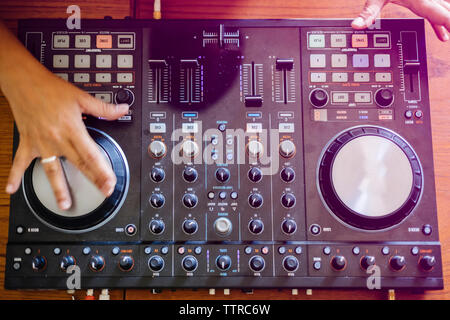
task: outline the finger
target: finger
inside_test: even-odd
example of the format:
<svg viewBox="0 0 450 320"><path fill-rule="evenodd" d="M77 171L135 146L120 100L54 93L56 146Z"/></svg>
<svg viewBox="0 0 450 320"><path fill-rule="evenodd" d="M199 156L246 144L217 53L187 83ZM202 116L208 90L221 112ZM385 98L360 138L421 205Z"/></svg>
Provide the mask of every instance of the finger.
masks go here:
<svg viewBox="0 0 450 320"><path fill-rule="evenodd" d="M357 18L353 20L352 25L353 29L364 29L372 25L382 9L389 0L367 0L364 7L362 11Z"/></svg>
<svg viewBox="0 0 450 320"><path fill-rule="evenodd" d="M8 179L6 188L6 192L9 194L15 193L19 187L21 182L22 177L25 171L28 167L33 159L34 159L33 152L27 148L26 144L20 143L15 155L13 162Z"/></svg>
<svg viewBox="0 0 450 320"><path fill-rule="evenodd" d="M89 94L83 94L79 103L81 105L83 112L90 115L108 120L115 120L127 114L130 107L126 104L111 104L95 98Z"/></svg>
<svg viewBox="0 0 450 320"><path fill-rule="evenodd" d="M57 158L44 163L43 160L50 159L54 156L49 153L45 153L46 156L42 157L40 161L52 188L55 197L59 208L62 210L66 210L70 208L72 204L69 190L60 160Z"/></svg>
<svg viewBox="0 0 450 320"><path fill-rule="evenodd" d="M449 36L447 31L445 27L440 25L431 24L435 33L439 40L443 41L444 42L449 40Z"/></svg>
<svg viewBox="0 0 450 320"><path fill-rule="evenodd" d="M450 11L445 7L437 2L431 1L411 1L408 8L416 14L425 18L429 20L431 24L444 26L450 32Z"/></svg>
<svg viewBox="0 0 450 320"><path fill-rule="evenodd" d="M448 10L450 11L450 3L446 2L448 1L442 0L438 0L438 3Z"/></svg>

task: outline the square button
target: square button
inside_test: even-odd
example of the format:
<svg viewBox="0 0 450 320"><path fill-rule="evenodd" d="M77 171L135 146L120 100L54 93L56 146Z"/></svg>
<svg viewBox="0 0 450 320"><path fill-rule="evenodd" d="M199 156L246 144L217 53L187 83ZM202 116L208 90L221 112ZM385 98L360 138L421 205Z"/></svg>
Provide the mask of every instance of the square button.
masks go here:
<svg viewBox="0 0 450 320"><path fill-rule="evenodd" d="M112 97L111 93L95 93L95 98L96 98L103 101L107 103L111 103L112 101Z"/></svg>
<svg viewBox="0 0 450 320"><path fill-rule="evenodd" d="M321 82L326 82L326 73L311 73L310 78L311 76L310 80L312 83Z"/></svg>
<svg viewBox="0 0 450 320"><path fill-rule="evenodd" d="M134 37L131 33L131 35L118 35L117 42L117 47L125 49L125 48L132 49L134 46Z"/></svg>
<svg viewBox="0 0 450 320"><path fill-rule="evenodd" d="M105 49L112 48L112 35L97 35L96 38L96 47L99 48L103 48Z"/></svg>
<svg viewBox="0 0 450 320"><path fill-rule="evenodd" d="M90 77L89 73L74 73L74 82L77 83L85 83L89 82L90 78Z"/></svg>
<svg viewBox="0 0 450 320"><path fill-rule="evenodd" d="M324 48L325 46L325 35L323 34L310 34L309 37L309 47L312 48Z"/></svg>
<svg viewBox="0 0 450 320"><path fill-rule="evenodd" d="M347 67L347 55L345 54L332 54L331 61L332 67L335 68L343 68Z"/></svg>
<svg viewBox="0 0 450 320"><path fill-rule="evenodd" d="M354 98L355 102L360 103L370 103L371 99L371 93L369 92L355 92Z"/></svg>
<svg viewBox="0 0 450 320"><path fill-rule="evenodd" d="M348 80L348 74L346 73L332 73L332 82L347 82Z"/></svg>
<svg viewBox="0 0 450 320"><path fill-rule="evenodd" d="M96 58L96 67L99 68L111 68L112 59L111 55L97 55Z"/></svg>
<svg viewBox="0 0 450 320"><path fill-rule="evenodd" d="M363 48L368 47L368 38L367 34L352 34L352 47L355 48Z"/></svg>
<svg viewBox="0 0 450 320"><path fill-rule="evenodd" d="M133 66L133 55L118 55L117 58L117 64L118 68L132 68Z"/></svg>
<svg viewBox="0 0 450 320"><path fill-rule="evenodd" d="M90 48L91 46L91 36L89 35L75 35L75 48Z"/></svg>
<svg viewBox="0 0 450 320"><path fill-rule="evenodd" d="M389 73L376 73L375 76L375 81L378 82L391 82L392 79L391 74L392 73L387 72Z"/></svg>
<svg viewBox="0 0 450 320"><path fill-rule="evenodd" d="M331 37L331 47L338 48L346 47L346 35L344 34L332 34Z"/></svg>
<svg viewBox="0 0 450 320"><path fill-rule="evenodd" d="M75 68L89 68L90 66L90 56L88 55L75 55L74 58L74 64Z"/></svg>
<svg viewBox="0 0 450 320"><path fill-rule="evenodd" d="M377 67L384 67L389 68L391 64L390 63L390 55L388 54L375 54L374 57L374 66Z"/></svg>
<svg viewBox="0 0 450 320"><path fill-rule="evenodd" d="M369 67L369 58L367 54L354 54L353 57L353 67L358 68L365 68Z"/></svg>
<svg viewBox="0 0 450 320"><path fill-rule="evenodd" d="M96 82L101 82L99 83L107 82L111 82L111 74L109 73L96 73Z"/></svg>
<svg viewBox="0 0 450 320"><path fill-rule="evenodd" d="M377 48L387 48L390 46L389 35L387 34L375 34L373 38L373 46Z"/></svg>
<svg viewBox="0 0 450 320"><path fill-rule="evenodd" d="M369 82L370 80L370 75L369 73L365 73L355 72L354 75L354 82Z"/></svg>
<svg viewBox="0 0 450 320"><path fill-rule="evenodd" d="M64 80L68 81L69 79L68 74L66 73L54 73L54 74Z"/></svg>
<svg viewBox="0 0 450 320"><path fill-rule="evenodd" d="M333 92L332 97L332 102L335 103L347 103L349 100L349 94L346 92Z"/></svg>
<svg viewBox="0 0 450 320"><path fill-rule="evenodd" d="M69 44L70 37L69 39L69 35L54 35L53 38L53 47L56 48L69 48L70 42Z"/></svg>
<svg viewBox="0 0 450 320"><path fill-rule="evenodd" d="M117 76L117 82L122 83L129 83L133 81L133 74L131 73L118 73Z"/></svg>
<svg viewBox="0 0 450 320"><path fill-rule="evenodd" d="M54 55L53 58L53 67L56 68L68 68L69 66L69 56L67 55Z"/></svg>
<svg viewBox="0 0 450 320"><path fill-rule="evenodd" d="M310 67L313 68L324 68L326 65L326 58L325 54L311 54L310 57Z"/></svg>

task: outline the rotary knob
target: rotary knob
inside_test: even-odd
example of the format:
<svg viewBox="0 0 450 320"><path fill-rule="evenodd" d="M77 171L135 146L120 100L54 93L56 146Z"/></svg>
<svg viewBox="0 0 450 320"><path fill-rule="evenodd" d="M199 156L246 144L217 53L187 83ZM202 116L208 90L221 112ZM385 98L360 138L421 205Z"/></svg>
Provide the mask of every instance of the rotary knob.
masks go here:
<svg viewBox="0 0 450 320"><path fill-rule="evenodd" d="M287 167L283 168L280 174L281 178L283 181L288 183L293 181L295 178L295 170L290 167Z"/></svg>
<svg viewBox="0 0 450 320"><path fill-rule="evenodd" d="M198 177L198 173L196 169L192 167L188 166L183 171L183 176L184 180L191 183L196 181Z"/></svg>
<svg viewBox="0 0 450 320"><path fill-rule="evenodd" d="M227 255L219 255L216 260L216 265L221 271L225 271L229 269L231 265L231 258Z"/></svg>
<svg viewBox="0 0 450 320"><path fill-rule="evenodd" d="M255 272L259 272L263 270L265 265L265 260L260 256L253 256L249 261L249 266L251 270Z"/></svg>
<svg viewBox="0 0 450 320"><path fill-rule="evenodd" d="M134 266L134 260L131 256L127 255L123 256L122 256L119 261L119 268L123 271L131 271Z"/></svg>
<svg viewBox="0 0 450 320"><path fill-rule="evenodd" d="M427 256L429 255L422 257L419 262L420 267L424 270L427 271L431 271L434 267L436 263L436 260L434 256Z"/></svg>
<svg viewBox="0 0 450 320"><path fill-rule="evenodd" d="M287 234L290 235L296 232L297 226L296 222L292 219L285 219L282 223L282 231Z"/></svg>
<svg viewBox="0 0 450 320"><path fill-rule="evenodd" d="M294 156L296 149L295 145L292 141L288 140L285 140L281 142L279 146L279 152L282 157L286 158L290 158Z"/></svg>
<svg viewBox="0 0 450 320"><path fill-rule="evenodd" d="M373 256L363 256L360 262L361 266L364 270L367 270L370 266L375 265L375 257Z"/></svg>
<svg viewBox="0 0 450 320"><path fill-rule="evenodd" d="M229 169L221 167L217 169L215 173L216 179L220 182L224 183L228 181L230 178L230 173Z"/></svg>
<svg viewBox="0 0 450 320"><path fill-rule="evenodd" d="M249 202L250 206L254 208L258 208L262 206L263 202L263 198L261 194L257 193L252 193L249 197Z"/></svg>
<svg viewBox="0 0 450 320"><path fill-rule="evenodd" d="M160 193L153 193L150 197L149 201L152 207L156 208L160 208L164 205L165 201L165 197Z"/></svg>
<svg viewBox="0 0 450 320"><path fill-rule="evenodd" d="M232 225L231 221L227 218L223 217L219 217L214 223L214 228L217 234L221 236L226 236L230 234L232 230Z"/></svg>
<svg viewBox="0 0 450 320"><path fill-rule="evenodd" d="M151 142L148 148L148 153L154 158L160 158L164 157L167 151L166 145L162 141L156 140L155 140Z"/></svg>
<svg viewBox="0 0 450 320"><path fill-rule="evenodd" d="M314 89L310 94L309 98L312 105L317 108L321 108L325 106L328 102L328 95L326 91L322 89L318 88L319 89Z"/></svg>
<svg viewBox="0 0 450 320"><path fill-rule="evenodd" d="M184 156L190 158L195 157L199 152L199 148L197 143L191 140L187 140L183 143L182 147L182 151Z"/></svg>
<svg viewBox="0 0 450 320"><path fill-rule="evenodd" d="M164 180L165 176L165 172L162 168L154 167L151 172L150 175L152 181L156 182L160 182Z"/></svg>
<svg viewBox="0 0 450 320"><path fill-rule="evenodd" d="M295 205L296 199L294 195L295 194L290 193L286 193L282 195L281 200L282 205L286 208L291 208Z"/></svg>
<svg viewBox="0 0 450 320"><path fill-rule="evenodd" d="M195 194L191 193L187 193L183 196L182 200L183 204L188 208L193 208L197 205L198 201L198 197Z"/></svg>
<svg viewBox="0 0 450 320"><path fill-rule="evenodd" d="M297 258L293 256L286 256L283 260L282 264L284 269L289 272L293 272L297 270L299 265L299 263Z"/></svg>
<svg viewBox="0 0 450 320"><path fill-rule="evenodd" d="M389 107L393 102L394 98L393 92L391 89L385 88L380 88L375 94L375 101L377 104L379 106L383 108Z"/></svg>
<svg viewBox="0 0 450 320"><path fill-rule="evenodd" d="M250 232L256 235L261 233L263 231L264 227L264 223L259 219L252 219L250 222L248 227Z"/></svg>
<svg viewBox="0 0 450 320"><path fill-rule="evenodd" d="M198 229L198 224L196 220L190 219L188 219L184 221L182 227L184 232L190 235L195 233Z"/></svg>
<svg viewBox="0 0 450 320"><path fill-rule="evenodd" d="M34 256L32 260L32 269L36 271L41 271L45 269L47 264L47 261L45 257L43 256Z"/></svg>
<svg viewBox="0 0 450 320"><path fill-rule="evenodd" d="M198 261L197 260L194 256L191 255L185 256L182 261L182 268L187 272L191 272L195 271L198 265Z"/></svg>
<svg viewBox="0 0 450 320"><path fill-rule="evenodd" d="M95 255L91 257L89 265L92 271L96 271L97 272L102 271L105 266L105 261L103 257L99 255Z"/></svg>
<svg viewBox="0 0 450 320"><path fill-rule="evenodd" d="M334 256L331 261L331 265L333 268L334 269L338 271L341 271L345 269L347 262L345 257L343 256Z"/></svg>
<svg viewBox="0 0 450 320"><path fill-rule="evenodd" d="M148 264L149 268L154 272L157 272L161 271L164 267L164 261L160 256L156 255L157 256L153 256L149 259Z"/></svg>
<svg viewBox="0 0 450 320"><path fill-rule="evenodd" d="M163 221L161 220L152 219L149 225L150 232L151 231L153 234L157 235L161 234L164 230L165 229L165 225Z"/></svg>
<svg viewBox="0 0 450 320"><path fill-rule="evenodd" d="M67 255L63 257L60 264L60 269L65 272L67 269L69 267L76 264L75 258L74 257L70 255Z"/></svg>
<svg viewBox="0 0 450 320"><path fill-rule="evenodd" d="M261 169L257 168L258 167L254 167L250 169L248 173L248 176L251 181L256 183L257 182L261 181L263 175Z"/></svg>
<svg viewBox="0 0 450 320"><path fill-rule="evenodd" d="M115 100L117 104L125 103L129 105L130 105L133 103L134 99L134 95L130 90L126 89L119 89L115 96Z"/></svg>
<svg viewBox="0 0 450 320"><path fill-rule="evenodd" d="M260 142L255 140L251 140L247 145L247 151L249 155L250 156L256 158L261 156L263 152L263 144Z"/></svg>
<svg viewBox="0 0 450 320"><path fill-rule="evenodd" d="M404 256L393 256L390 260L389 265L390 263L391 268L396 271L399 271L403 270L406 266L406 260Z"/></svg>

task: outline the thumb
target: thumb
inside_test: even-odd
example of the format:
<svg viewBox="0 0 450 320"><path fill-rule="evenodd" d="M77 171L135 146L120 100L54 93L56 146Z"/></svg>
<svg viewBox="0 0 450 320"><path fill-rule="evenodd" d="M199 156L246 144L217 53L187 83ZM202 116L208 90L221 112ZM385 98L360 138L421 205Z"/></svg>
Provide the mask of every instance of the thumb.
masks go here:
<svg viewBox="0 0 450 320"><path fill-rule="evenodd" d="M353 20L352 25L353 29L364 29L372 25L379 14L381 10L390 0L367 0L363 9L359 16Z"/></svg>
<svg viewBox="0 0 450 320"><path fill-rule="evenodd" d="M129 104L111 104L95 98L89 94L86 94L82 100L81 105L83 113L85 113L96 117L101 118L108 120L115 120L127 114L129 110Z"/></svg>

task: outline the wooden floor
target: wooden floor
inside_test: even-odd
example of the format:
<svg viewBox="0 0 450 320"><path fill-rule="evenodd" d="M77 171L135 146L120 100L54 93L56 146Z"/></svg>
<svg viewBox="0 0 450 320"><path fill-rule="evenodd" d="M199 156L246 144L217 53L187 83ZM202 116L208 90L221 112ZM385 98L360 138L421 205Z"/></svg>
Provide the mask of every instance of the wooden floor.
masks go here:
<svg viewBox="0 0 450 320"><path fill-rule="evenodd" d="M450 299L450 194L450 73L449 44L443 44L436 39L431 28L427 24L427 42L434 157L440 233L440 238L443 248L443 260L445 284L445 290L417 293L401 290L396 291L396 299ZM171 19L178 18L190 19L203 18L250 18L254 19L271 18L351 18L357 15L364 2L360 0L318 0L312 1L288 0L162 0L162 10L163 18ZM387 291L349 290L313 290L313 295L306 295L305 290L299 290L298 296L292 296L289 290L256 290L252 296L233 289L228 297L218 290L216 296L210 296L206 290L178 290L174 292L169 290L156 295L147 290L113 290L110 299L387 299ZM72 299L65 291L9 291L3 289L6 247L8 230L9 196L3 191L11 164L12 154L12 140L13 118L5 98L0 95L0 299ZM46 1L2 0L0 4L0 17L12 30L17 31L17 19L30 18L67 18L66 9L73 1ZM76 4L80 6L82 18L102 18L106 15L119 19L128 16L144 19L152 19L153 1L129 0L102 1L98 0L77 0ZM382 17L414 17L405 9L391 4L382 12ZM76 292L75 299L83 299L84 292Z"/></svg>

